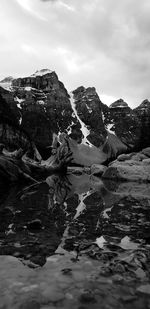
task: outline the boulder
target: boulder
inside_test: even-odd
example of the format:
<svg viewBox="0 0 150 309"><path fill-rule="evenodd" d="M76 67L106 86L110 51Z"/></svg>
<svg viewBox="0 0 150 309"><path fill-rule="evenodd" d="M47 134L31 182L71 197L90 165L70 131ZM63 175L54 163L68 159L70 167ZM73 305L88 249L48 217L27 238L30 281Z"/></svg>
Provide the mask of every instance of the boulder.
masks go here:
<svg viewBox="0 0 150 309"><path fill-rule="evenodd" d="M93 164L91 167L91 174L94 175L102 175L104 173L107 168L106 166L98 164Z"/></svg>
<svg viewBox="0 0 150 309"><path fill-rule="evenodd" d="M132 156L132 153L128 154L122 154L117 157L118 162L119 161L123 161L130 160Z"/></svg>
<svg viewBox="0 0 150 309"><path fill-rule="evenodd" d="M69 166L71 167L67 167L67 174L72 174L79 175L86 174L90 174L90 168L86 167L88 168L73 166Z"/></svg>
<svg viewBox="0 0 150 309"><path fill-rule="evenodd" d="M112 179L126 181L137 181L150 182L150 164L149 166L141 165L143 164L139 165L133 164L132 166L130 165L124 164L126 165L121 165L117 164L119 165L112 165L109 167L107 169L102 176L104 178L108 179Z"/></svg>
<svg viewBox="0 0 150 309"><path fill-rule="evenodd" d="M150 158L150 147L146 148L142 150L142 154L143 154L148 157Z"/></svg>
<svg viewBox="0 0 150 309"><path fill-rule="evenodd" d="M150 158L147 158L146 154L148 154L150 149L150 148L147 148L138 153L132 153L128 155L122 155L118 157L115 161L110 163L107 169L103 174L103 178L110 179L120 180L133 181L137 181L150 182Z"/></svg>
<svg viewBox="0 0 150 309"><path fill-rule="evenodd" d="M142 161L147 158L146 155L142 154L144 153L138 152L140 153L134 154L132 155L131 158L133 161Z"/></svg>
<svg viewBox="0 0 150 309"><path fill-rule="evenodd" d="M150 158L146 159L144 159L143 162L144 165L150 165Z"/></svg>

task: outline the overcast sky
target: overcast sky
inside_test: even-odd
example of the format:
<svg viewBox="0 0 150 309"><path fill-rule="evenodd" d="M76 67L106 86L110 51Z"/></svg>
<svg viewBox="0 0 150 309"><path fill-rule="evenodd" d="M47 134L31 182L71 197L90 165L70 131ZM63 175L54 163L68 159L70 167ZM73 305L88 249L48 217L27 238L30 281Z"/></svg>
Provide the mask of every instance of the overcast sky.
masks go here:
<svg viewBox="0 0 150 309"><path fill-rule="evenodd" d="M122 98L132 107L138 105L142 100L146 98L150 99L150 0L0 0L0 78L10 75L15 76L23 76L30 75L38 69L45 68L55 70L59 77L63 82L68 90L72 90L81 85L88 86L95 86L100 96L104 103L112 103L115 99Z"/></svg>

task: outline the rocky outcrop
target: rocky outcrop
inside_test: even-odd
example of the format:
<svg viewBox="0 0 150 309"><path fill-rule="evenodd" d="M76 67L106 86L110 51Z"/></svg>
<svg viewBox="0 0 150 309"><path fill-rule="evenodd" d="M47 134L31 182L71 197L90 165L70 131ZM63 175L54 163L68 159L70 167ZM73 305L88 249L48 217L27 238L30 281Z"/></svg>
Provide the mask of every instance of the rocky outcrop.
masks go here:
<svg viewBox="0 0 150 309"><path fill-rule="evenodd" d="M71 107L68 93L63 84L59 81L57 76L55 72L48 71L36 72L36 73L29 77L21 78L14 80L12 84L15 90L14 95L19 109L22 115L21 127L29 134L36 144L41 151L52 144L53 137L53 133L59 134L60 132L67 131L68 128L72 123L75 124L77 120L72 116L73 112Z"/></svg>
<svg viewBox="0 0 150 309"><path fill-rule="evenodd" d="M82 86L73 91L74 98L74 102L77 114L80 119L85 125L85 129L89 131L87 136L88 141L97 147L101 146L105 140L105 139L107 135L102 118L102 112L101 107L102 103L100 100L95 88L94 87L90 87L86 88ZM82 133L82 137L81 142L84 137L84 129L83 127Z"/></svg>
<svg viewBox="0 0 150 309"><path fill-rule="evenodd" d="M4 144L8 150L13 151L20 148L27 149L31 147L32 142L29 136L23 131L19 125L19 116L20 116L14 102L12 94L5 90L1 88L0 89L1 92L0 97L0 143L4 143ZM6 102L7 98L9 103Z"/></svg>
<svg viewBox="0 0 150 309"><path fill-rule="evenodd" d="M125 181L150 182L150 148L146 148L141 151L142 152L120 155L115 161L111 163L110 164L102 176L106 179L111 179Z"/></svg>
<svg viewBox="0 0 150 309"><path fill-rule="evenodd" d="M135 109L134 110L135 114L138 116L140 124L140 140L139 142L142 148L149 146L150 136L150 129L149 131L150 125L150 101L146 99Z"/></svg>
<svg viewBox="0 0 150 309"><path fill-rule="evenodd" d="M113 133L127 146L128 150L138 148L140 140L141 134L140 119L139 119L137 114L129 107L127 103L120 99L113 103L108 108L106 105L102 105L102 109L103 119L105 126L110 133Z"/></svg>
<svg viewBox="0 0 150 309"><path fill-rule="evenodd" d="M0 81L0 83L5 83L3 84L7 83L11 83L13 79L13 77L11 76L7 76L9 77L6 77Z"/></svg>

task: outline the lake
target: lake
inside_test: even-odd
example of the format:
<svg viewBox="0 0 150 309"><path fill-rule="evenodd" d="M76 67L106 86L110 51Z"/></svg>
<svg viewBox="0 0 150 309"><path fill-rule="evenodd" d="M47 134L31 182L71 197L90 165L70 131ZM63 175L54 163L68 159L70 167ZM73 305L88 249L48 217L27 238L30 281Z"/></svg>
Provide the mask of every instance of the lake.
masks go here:
<svg viewBox="0 0 150 309"><path fill-rule="evenodd" d="M52 175L43 182L29 187L14 186L10 187L1 184L0 191L0 275L1 279L0 286L0 297L1 301L0 308L46 308L76 308L81 309L94 307L92 308L150 308L150 286L149 282L150 272L150 184L126 182L121 183L105 180L89 175L71 175L64 176Z"/></svg>

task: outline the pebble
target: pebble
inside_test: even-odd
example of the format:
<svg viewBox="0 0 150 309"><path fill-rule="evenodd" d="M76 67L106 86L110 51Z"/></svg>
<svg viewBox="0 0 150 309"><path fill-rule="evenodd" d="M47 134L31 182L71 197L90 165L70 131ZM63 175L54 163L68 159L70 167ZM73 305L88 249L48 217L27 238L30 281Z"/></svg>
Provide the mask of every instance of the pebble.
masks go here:
<svg viewBox="0 0 150 309"><path fill-rule="evenodd" d="M57 302L64 299L65 297L65 295L61 292L59 290L55 289L51 286L49 287L47 287L42 293L42 295L45 301Z"/></svg>

